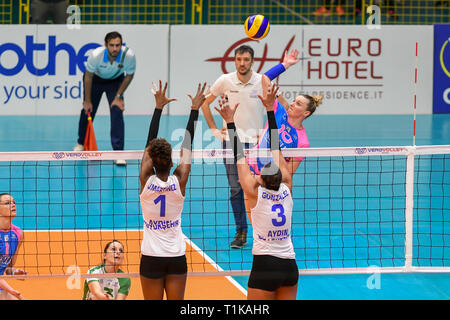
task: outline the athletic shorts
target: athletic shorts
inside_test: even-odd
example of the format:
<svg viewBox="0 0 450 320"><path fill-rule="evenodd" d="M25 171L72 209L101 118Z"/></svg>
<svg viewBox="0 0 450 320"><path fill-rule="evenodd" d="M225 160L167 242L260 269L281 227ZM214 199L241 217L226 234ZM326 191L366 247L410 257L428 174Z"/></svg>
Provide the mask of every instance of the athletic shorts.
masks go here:
<svg viewBox="0 0 450 320"><path fill-rule="evenodd" d="M281 287L297 285L299 276L298 269L295 259L284 259L268 255L255 255L253 258L253 263L251 272L248 283L248 288L259 289L269 291L275 291Z"/></svg>
<svg viewBox="0 0 450 320"><path fill-rule="evenodd" d="M177 257L160 257L148 256L142 255L140 265L140 275L147 278L156 279L165 277L166 275L175 274L183 274L187 273L187 264L185 255Z"/></svg>

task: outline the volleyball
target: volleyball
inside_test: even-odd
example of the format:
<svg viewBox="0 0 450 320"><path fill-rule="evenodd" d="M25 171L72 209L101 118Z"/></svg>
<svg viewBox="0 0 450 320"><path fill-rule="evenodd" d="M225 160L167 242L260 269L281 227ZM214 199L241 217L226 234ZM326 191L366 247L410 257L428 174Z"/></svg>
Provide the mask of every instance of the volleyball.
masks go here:
<svg viewBox="0 0 450 320"><path fill-rule="evenodd" d="M256 14L258 15L253 15L248 17L245 22L244 26L245 28L245 32L249 38L253 39L254 40L259 40L264 38L269 33L270 25L268 19L266 18L262 15Z"/></svg>

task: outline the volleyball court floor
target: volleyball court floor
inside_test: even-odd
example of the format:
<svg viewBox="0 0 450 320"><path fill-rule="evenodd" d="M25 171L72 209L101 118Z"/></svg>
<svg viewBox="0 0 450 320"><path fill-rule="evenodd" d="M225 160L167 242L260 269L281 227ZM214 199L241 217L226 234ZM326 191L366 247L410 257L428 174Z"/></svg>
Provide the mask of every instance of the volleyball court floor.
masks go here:
<svg viewBox="0 0 450 320"><path fill-rule="evenodd" d="M40 273L66 273L69 266L83 266L81 272L101 262L102 247L108 240L119 239L126 243L128 271L137 274L142 223L140 214L136 209L138 202L136 184L138 166L131 161L126 168L113 166L71 166L60 168L51 165L36 169L14 167L14 170L0 170L2 179L7 175L14 176L13 182L0 182L1 189L24 190L19 194L13 194L17 202L17 217L13 223L25 229L27 240L22 250L26 258L26 263L19 257L17 265L25 264L30 273L35 273L35 264L41 265ZM190 240L187 249L189 271L251 270L251 228L249 234L249 244L242 250L230 250L229 245L234 235L234 225L223 165L219 163L211 166L193 165L190 181L191 188L187 195L182 224L184 233ZM345 239L345 246L353 249L354 261L344 261L344 252L336 245L330 245L330 241L344 241L346 217L340 217L338 224L330 214L324 228L316 228L314 235L305 225L309 215L317 214L316 209L331 203L308 204L305 200L296 199L294 208L303 224L294 224L293 235L294 247L308 248L310 243L316 249L296 251L299 268L320 267L395 266L402 265L402 239L398 237L404 227L404 209L391 212L394 223L377 226L378 230L368 231L373 225L351 226L359 232L355 236ZM443 273L384 274L378 275L375 282L372 274L334 275L300 275L297 299L450 299L450 275ZM311 147L403 146L412 144L412 116L323 116L313 116L305 123ZM75 117L36 117L7 117L6 122L14 121L23 128L34 128L30 134L2 125L0 151L70 151L74 144L77 121ZM195 277L188 277L185 299L208 299L231 300L245 299L248 276L218 277ZM12 285L30 299L81 299L83 282L71 290L66 279L29 279L24 281L10 280ZM449 144L450 116L418 116L416 145ZM143 150L150 118L127 116L126 121L126 150ZM184 128L186 117L162 118L159 136L167 138L173 145L180 143L182 136L173 135L174 129ZM100 149L109 151L109 117L98 116L95 123L97 141ZM206 124L200 121L193 148L219 147L207 133ZM302 179L308 171L302 163L294 179L294 195L305 192ZM78 188L83 191L86 172L104 177L94 182L93 192L72 192ZM139 278L133 278L129 299L142 299ZM442 251L450 233L444 220L440 226L444 235L434 244ZM54 179L32 179L33 174L39 176L39 169L49 172ZM357 251L356 243L371 242L371 250ZM394 197L389 201L396 207L402 208L403 197ZM393 195L402 194L402 185L391 187ZM352 203L346 203L348 209L359 214ZM59 180L61 173L72 178ZM87 210L92 215L77 215ZM338 237L324 236L331 233ZM389 233L388 237L376 236ZM399 170L398 178L404 178ZM33 252L39 252L39 256L33 256ZM76 188L65 188L71 184Z"/></svg>

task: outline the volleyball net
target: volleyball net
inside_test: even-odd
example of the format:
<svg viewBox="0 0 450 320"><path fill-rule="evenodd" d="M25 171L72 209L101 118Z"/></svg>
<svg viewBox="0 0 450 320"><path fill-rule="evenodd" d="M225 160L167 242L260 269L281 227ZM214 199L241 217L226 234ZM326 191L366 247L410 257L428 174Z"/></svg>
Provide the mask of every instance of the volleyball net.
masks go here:
<svg viewBox="0 0 450 320"><path fill-rule="evenodd" d="M293 193L294 203L291 234L300 274L328 274L388 272L450 272L450 146L394 147L320 148L282 150L285 156L305 157L293 178ZM27 276L4 276L11 278L70 277L74 273L85 277L88 269L101 263L104 246L114 239L121 241L125 248L125 258L121 268L126 273L117 276L138 276L143 225L143 219L139 199L139 170L142 151L97 152L46 152L0 153L0 192L9 192L16 200L17 214L12 223L24 230L24 242L17 256L15 267L27 270ZM229 248L236 230L223 158L232 157L231 150L194 150L190 177L188 181L181 225L186 238L189 276L209 276L248 275L252 262L252 228L249 224L248 243L242 250ZM127 167L113 165L115 159L127 159ZM179 151L174 150L174 166L179 159Z"/></svg>

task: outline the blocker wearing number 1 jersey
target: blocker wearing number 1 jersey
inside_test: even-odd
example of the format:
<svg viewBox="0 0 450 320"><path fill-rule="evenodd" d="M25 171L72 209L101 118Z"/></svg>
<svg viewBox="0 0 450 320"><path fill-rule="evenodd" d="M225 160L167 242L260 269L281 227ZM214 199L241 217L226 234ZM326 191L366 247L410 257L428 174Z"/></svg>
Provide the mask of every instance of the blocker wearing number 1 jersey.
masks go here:
<svg viewBox="0 0 450 320"><path fill-rule="evenodd" d="M166 182L159 179L156 175L152 175L148 179L140 197L144 221L144 234L141 249L142 254L147 256L162 257L177 257L185 254L186 246L181 227L181 215L185 198L180 191L180 186L177 177L173 175L169 176Z"/></svg>
<svg viewBox="0 0 450 320"><path fill-rule="evenodd" d="M251 209L254 242L252 251L253 255L269 255L284 259L295 259L295 253L292 242L291 237L292 214L293 202L292 196L288 186L282 183L278 191L270 190L260 186L258 188L258 196L256 206Z"/></svg>

